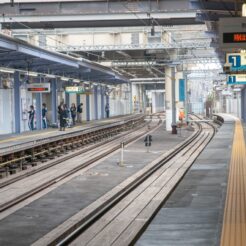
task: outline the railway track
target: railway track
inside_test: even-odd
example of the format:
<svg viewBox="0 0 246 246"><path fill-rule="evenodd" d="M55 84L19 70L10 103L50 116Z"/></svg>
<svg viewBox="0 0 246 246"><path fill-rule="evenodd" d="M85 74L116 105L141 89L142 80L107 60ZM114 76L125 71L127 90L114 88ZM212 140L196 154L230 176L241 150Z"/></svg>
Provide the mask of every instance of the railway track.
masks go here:
<svg viewBox="0 0 246 246"><path fill-rule="evenodd" d="M210 141L215 133L215 127L208 123L196 123L197 129L189 138L179 145L173 150L167 152L128 179L86 208L81 211L70 219L35 243L34 246L43 245L118 245L132 245L136 240L165 200L185 174L189 168L201 152ZM192 118L200 119L193 115Z"/></svg>
<svg viewBox="0 0 246 246"><path fill-rule="evenodd" d="M24 170L31 166L36 166L37 162L41 162L46 161L49 159L53 159L55 156L59 156L69 151L88 145L88 144L97 142L105 138L111 137L120 133L131 129L137 126L144 124L144 116L139 114L138 116L130 117L129 116L116 122L109 124L108 123L100 126L96 126L89 129L81 130L64 134L60 136L55 136L43 138L36 140L32 141L28 141L20 144L16 144L9 147L5 147L0 149L0 173L4 173L8 176L18 171Z"/></svg>
<svg viewBox="0 0 246 246"><path fill-rule="evenodd" d="M140 126L106 141L90 146L87 148L70 155L54 161L45 166L39 168L30 172L4 182L0 185L1 191L0 212L3 212L10 208L40 192L44 190L52 185L57 183L74 174L80 170L88 166L102 158L110 154L119 149L122 141L128 144L133 141L159 126L159 123L151 127L146 128L147 123L139 125ZM40 182L36 182L37 179ZM13 191L11 194L11 189Z"/></svg>

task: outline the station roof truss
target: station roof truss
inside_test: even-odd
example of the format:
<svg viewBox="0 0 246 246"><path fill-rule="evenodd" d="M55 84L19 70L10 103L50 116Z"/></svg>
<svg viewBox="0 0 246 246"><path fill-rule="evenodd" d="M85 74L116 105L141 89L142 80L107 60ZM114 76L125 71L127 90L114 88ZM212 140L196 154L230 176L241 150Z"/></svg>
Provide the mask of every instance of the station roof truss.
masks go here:
<svg viewBox="0 0 246 246"><path fill-rule="evenodd" d="M24 41L0 34L0 63L1 67L7 67L15 69L31 71L38 73L48 74L76 79L97 82L102 82L111 84L128 82L128 79L120 74L107 67L105 67L95 62L89 61L83 58L77 59L73 57L63 54L46 50L36 46L30 44Z"/></svg>
<svg viewBox="0 0 246 246"><path fill-rule="evenodd" d="M196 15L196 11L189 8L189 0L153 0L131 1L124 0L118 1L101 0L99 1L43 1L42 2L33 0L23 2L16 0L12 8L8 2L1 5L2 13L5 14L1 21L4 28L11 26L11 28L18 28L22 29L28 26L32 28L47 28L45 29L60 28L87 27L137 26L141 26L145 23L149 23L151 18L155 18L161 25L172 25L197 24Z"/></svg>
<svg viewBox="0 0 246 246"><path fill-rule="evenodd" d="M87 67L82 65L80 70L73 69L69 70L65 64L62 72L88 80L93 77L95 81L99 78L111 80L118 79L119 81L126 77L130 79L138 78L161 77L165 76L165 67L175 63L184 64L206 64L211 63L218 64L224 61L224 53L218 50L217 22L219 17L238 16L240 12L243 1L227 0L220 1L216 0L176 0L110 1L106 0L94 1L48 1L44 4L34 0L30 1L25 0L26 3L17 3L12 9L7 3L0 6L5 14L1 18L3 28L10 28L16 32L25 29L27 33L32 32L33 28L43 28L46 35L56 32L61 34L81 32L93 33L100 32L116 33L116 30L132 29L141 30L150 33L151 25L151 20L154 20L155 31L171 33L169 42L149 42L145 44L137 43L111 45L107 44L67 46L60 43L56 46L45 47L52 51L57 51L93 61L109 67L108 71L102 75L101 69L93 69L92 65ZM33 61L33 68L37 71L47 69L46 64ZM50 69L55 73L59 73L61 66L56 64L50 64Z"/></svg>

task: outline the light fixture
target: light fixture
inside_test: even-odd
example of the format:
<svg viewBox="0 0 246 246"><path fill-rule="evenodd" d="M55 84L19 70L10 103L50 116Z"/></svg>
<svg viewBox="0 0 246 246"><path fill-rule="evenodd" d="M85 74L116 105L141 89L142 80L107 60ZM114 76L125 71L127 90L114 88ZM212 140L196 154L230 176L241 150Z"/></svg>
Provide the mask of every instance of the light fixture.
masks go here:
<svg viewBox="0 0 246 246"><path fill-rule="evenodd" d="M245 17L246 15L246 4L245 2L242 6L242 17Z"/></svg>
<svg viewBox="0 0 246 246"><path fill-rule="evenodd" d="M78 79L73 79L73 82L76 83L80 83L80 80Z"/></svg>
<svg viewBox="0 0 246 246"><path fill-rule="evenodd" d="M37 77L38 75L38 73L34 72L27 72L27 75L33 77Z"/></svg>
<svg viewBox="0 0 246 246"><path fill-rule="evenodd" d="M46 77L51 78L56 78L56 76L52 74L46 74Z"/></svg>
<svg viewBox="0 0 246 246"><path fill-rule="evenodd" d="M59 78L63 81L67 81L71 78L64 77Z"/></svg>
<svg viewBox="0 0 246 246"><path fill-rule="evenodd" d="M5 67L0 67L0 72L7 73L13 73L16 71L14 69L4 68Z"/></svg>

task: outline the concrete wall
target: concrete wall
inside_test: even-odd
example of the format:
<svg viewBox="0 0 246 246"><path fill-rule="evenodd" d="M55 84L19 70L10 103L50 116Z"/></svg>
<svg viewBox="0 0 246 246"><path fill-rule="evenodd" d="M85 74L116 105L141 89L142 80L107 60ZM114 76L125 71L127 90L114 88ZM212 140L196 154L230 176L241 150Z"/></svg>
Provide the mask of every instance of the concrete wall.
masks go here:
<svg viewBox="0 0 246 246"><path fill-rule="evenodd" d="M152 113L163 112L164 110L164 93L162 92L152 92Z"/></svg>
<svg viewBox="0 0 246 246"><path fill-rule="evenodd" d="M240 93L236 93L236 95L232 98L230 97L226 98L226 113L228 113L233 115L239 118L241 118L242 113L241 110L241 97Z"/></svg>
<svg viewBox="0 0 246 246"><path fill-rule="evenodd" d="M14 112L13 107L13 89L0 89L0 134L4 134L13 132L14 128L14 124L13 113Z"/></svg>

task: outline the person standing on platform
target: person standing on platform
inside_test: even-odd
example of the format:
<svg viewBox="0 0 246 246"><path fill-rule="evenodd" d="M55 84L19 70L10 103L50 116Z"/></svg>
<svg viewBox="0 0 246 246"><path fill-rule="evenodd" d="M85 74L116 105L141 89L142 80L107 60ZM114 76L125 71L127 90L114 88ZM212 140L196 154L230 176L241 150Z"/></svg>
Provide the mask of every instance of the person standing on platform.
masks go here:
<svg viewBox="0 0 246 246"><path fill-rule="evenodd" d="M65 111L64 116L65 116L66 124L65 125L66 127L70 126L70 124L69 120L71 119L70 116L70 110L67 106L67 104L64 104L63 106Z"/></svg>
<svg viewBox="0 0 246 246"><path fill-rule="evenodd" d="M42 109L42 117L43 129L47 129L47 120L46 116L48 109L47 111L46 103L43 103L42 106L43 106Z"/></svg>
<svg viewBox="0 0 246 246"><path fill-rule="evenodd" d="M29 117L28 125L30 130L34 130L34 122L35 112L34 107L32 104L30 107L30 110L28 111Z"/></svg>
<svg viewBox="0 0 246 246"><path fill-rule="evenodd" d="M61 120L61 115L63 107L63 102L61 102L58 107L58 112L57 110L58 116L58 121L60 125ZM59 125L58 125L59 128L61 126Z"/></svg>
<svg viewBox="0 0 246 246"><path fill-rule="evenodd" d="M60 131L65 131L65 129L67 122L67 110L66 105L63 105L63 104L59 106L59 114L60 118L59 116L60 122Z"/></svg>
<svg viewBox="0 0 246 246"><path fill-rule="evenodd" d="M106 103L105 107L106 117L109 118L109 109L110 111L109 107L109 103Z"/></svg>
<svg viewBox="0 0 246 246"><path fill-rule="evenodd" d="M76 107L74 103L73 102L70 108L71 115L72 119L73 127L75 125L76 111Z"/></svg>
<svg viewBox="0 0 246 246"><path fill-rule="evenodd" d="M82 117L83 107L83 103L80 103L77 108L78 117L77 121L78 119L78 122L82 123Z"/></svg>

